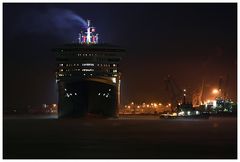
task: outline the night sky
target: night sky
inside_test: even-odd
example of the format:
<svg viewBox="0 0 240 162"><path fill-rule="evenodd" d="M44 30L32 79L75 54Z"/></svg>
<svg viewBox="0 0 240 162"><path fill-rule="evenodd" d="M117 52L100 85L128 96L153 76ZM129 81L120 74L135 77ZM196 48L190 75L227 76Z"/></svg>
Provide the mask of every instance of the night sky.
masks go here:
<svg viewBox="0 0 240 162"><path fill-rule="evenodd" d="M57 88L55 80L55 57L52 49L66 43L76 42L79 32L84 26L79 18L92 20L92 25L96 27L97 34L99 33L100 41L121 46L127 50L127 53L120 64L120 68L122 73L122 105L132 101L139 102L159 101L164 102L168 102L168 98L164 83L164 78L169 74L172 76L181 88L186 88L191 92L200 87L203 79L205 79L205 92L210 92L211 89L218 86L218 80L221 75L224 79L228 74L230 78L229 96L236 102L237 90L237 4L215 4L183 4L167 4L163 3L151 4L90 4L84 3L72 4L26 4L28 3L17 4L5 3L3 6L3 69L4 107L15 105L35 105L45 103L57 103Z"/></svg>

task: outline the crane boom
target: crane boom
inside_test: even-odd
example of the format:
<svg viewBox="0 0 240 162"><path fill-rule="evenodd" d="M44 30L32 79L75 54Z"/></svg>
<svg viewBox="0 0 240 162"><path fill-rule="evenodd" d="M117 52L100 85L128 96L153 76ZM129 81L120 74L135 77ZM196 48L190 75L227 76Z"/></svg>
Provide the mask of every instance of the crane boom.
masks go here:
<svg viewBox="0 0 240 162"><path fill-rule="evenodd" d="M168 91L172 105L172 111L174 111L174 108L177 107L178 103L182 101L182 91L176 83L174 79L169 75L165 79L166 90Z"/></svg>

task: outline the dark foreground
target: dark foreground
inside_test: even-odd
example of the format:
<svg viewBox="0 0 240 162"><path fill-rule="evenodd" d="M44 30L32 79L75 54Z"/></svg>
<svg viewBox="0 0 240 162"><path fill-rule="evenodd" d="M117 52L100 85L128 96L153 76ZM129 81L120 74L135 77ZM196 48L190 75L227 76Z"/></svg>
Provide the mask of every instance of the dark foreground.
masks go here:
<svg viewBox="0 0 240 162"><path fill-rule="evenodd" d="M165 119L158 119L148 120L150 119L132 120L126 119L122 120L100 119L63 119L59 120L55 119L24 119L8 118L4 119L3 140L3 158L6 159L30 159L58 159L75 158L93 159L100 158L109 159L124 158L131 159L129 158L140 159L144 158L151 159L168 158L172 159L181 158L187 159L189 158L194 159L198 158L205 159L233 159L237 158L237 118L225 118L195 119L181 119L177 120Z"/></svg>

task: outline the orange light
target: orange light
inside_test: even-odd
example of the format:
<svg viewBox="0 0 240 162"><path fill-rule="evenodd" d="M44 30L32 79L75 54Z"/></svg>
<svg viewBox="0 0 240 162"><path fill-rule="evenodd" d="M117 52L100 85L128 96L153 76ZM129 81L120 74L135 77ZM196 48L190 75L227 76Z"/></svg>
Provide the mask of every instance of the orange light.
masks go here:
<svg viewBox="0 0 240 162"><path fill-rule="evenodd" d="M219 93L218 89L213 89L212 92L214 94L218 94Z"/></svg>

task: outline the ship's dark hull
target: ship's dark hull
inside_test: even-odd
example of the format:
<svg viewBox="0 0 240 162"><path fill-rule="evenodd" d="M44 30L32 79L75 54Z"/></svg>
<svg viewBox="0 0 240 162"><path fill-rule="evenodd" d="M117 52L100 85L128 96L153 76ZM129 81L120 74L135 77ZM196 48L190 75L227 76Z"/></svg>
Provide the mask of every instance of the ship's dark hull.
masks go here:
<svg viewBox="0 0 240 162"><path fill-rule="evenodd" d="M88 116L89 114L106 117L116 117L118 113L117 110L118 105L117 104L117 87L114 85L99 82L86 80L80 80L82 81L78 81L69 83L60 82L59 85L59 116L60 118L65 117L81 117Z"/></svg>

